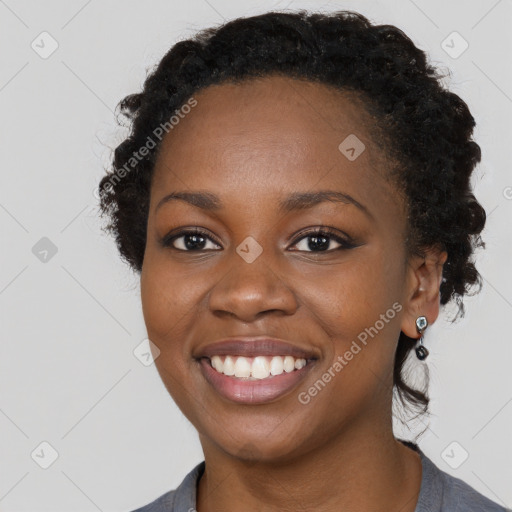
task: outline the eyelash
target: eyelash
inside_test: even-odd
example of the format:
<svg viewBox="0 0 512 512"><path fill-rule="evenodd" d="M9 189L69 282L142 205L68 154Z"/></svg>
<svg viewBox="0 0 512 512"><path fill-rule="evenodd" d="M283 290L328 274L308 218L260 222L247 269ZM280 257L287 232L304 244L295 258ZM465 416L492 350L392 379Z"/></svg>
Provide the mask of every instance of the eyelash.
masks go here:
<svg viewBox="0 0 512 512"><path fill-rule="evenodd" d="M299 252L322 253L329 253L338 250L343 250L355 248L356 244L349 239L342 238L334 229L327 226L319 226L317 228L304 232L298 234L293 244L295 246L300 241L305 238L314 237L325 237L331 239L340 244L340 247L323 251L296 251ZM161 244L163 247L172 249L181 252L207 252L212 251L209 249L202 249L192 250L178 249L172 245L174 241L186 235L199 235L208 239L218 245L221 245L205 231L201 228L195 227L196 228L183 230L175 234L167 235L161 239Z"/></svg>

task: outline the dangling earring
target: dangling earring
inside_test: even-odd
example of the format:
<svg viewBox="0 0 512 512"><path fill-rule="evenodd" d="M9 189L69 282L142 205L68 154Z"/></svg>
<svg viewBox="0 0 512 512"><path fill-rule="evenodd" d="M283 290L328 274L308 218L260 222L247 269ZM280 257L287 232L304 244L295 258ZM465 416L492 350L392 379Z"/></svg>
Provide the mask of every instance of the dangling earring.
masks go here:
<svg viewBox="0 0 512 512"><path fill-rule="evenodd" d="M415 349L418 359L423 360L429 355L429 351L423 344L423 334L428 325L427 317L423 316L419 316L416 320L416 327L418 332L421 336L419 340L419 345Z"/></svg>

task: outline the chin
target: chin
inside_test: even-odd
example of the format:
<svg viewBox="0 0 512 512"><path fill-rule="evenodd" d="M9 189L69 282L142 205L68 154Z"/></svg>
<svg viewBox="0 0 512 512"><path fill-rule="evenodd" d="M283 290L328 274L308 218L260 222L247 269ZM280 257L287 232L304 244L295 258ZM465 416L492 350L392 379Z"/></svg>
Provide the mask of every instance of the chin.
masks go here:
<svg viewBox="0 0 512 512"><path fill-rule="evenodd" d="M274 463L287 462L307 452L313 448L311 442L312 434L309 439L305 435L304 429L297 429L295 421L293 429L281 429L273 433L268 428L254 429L250 430L231 421L231 428L223 428L216 431L202 430L203 434L199 436L205 452L209 451L208 447L212 446L222 451L227 455L243 461L265 463ZM298 430L303 434L298 436Z"/></svg>

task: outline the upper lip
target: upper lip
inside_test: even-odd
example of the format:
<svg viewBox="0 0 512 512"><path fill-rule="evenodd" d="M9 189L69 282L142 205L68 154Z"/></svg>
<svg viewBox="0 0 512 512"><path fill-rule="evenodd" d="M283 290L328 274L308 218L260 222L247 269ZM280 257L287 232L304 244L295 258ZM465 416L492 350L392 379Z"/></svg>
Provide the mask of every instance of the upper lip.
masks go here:
<svg viewBox="0 0 512 512"><path fill-rule="evenodd" d="M280 339L265 337L237 337L235 338L229 338L211 343L197 351L196 358L206 357L210 358L215 355L236 355L248 357L255 357L260 355L267 356L289 355L296 358L315 359L315 353L311 350L302 348Z"/></svg>

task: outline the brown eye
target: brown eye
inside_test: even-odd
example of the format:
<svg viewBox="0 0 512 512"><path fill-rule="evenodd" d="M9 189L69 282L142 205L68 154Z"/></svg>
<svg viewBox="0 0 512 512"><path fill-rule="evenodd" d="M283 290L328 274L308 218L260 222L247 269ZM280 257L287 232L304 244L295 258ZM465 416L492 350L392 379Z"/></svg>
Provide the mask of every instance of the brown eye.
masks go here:
<svg viewBox="0 0 512 512"><path fill-rule="evenodd" d="M191 252L217 250L219 246L213 239L202 230L198 228L193 228L195 229L181 231L175 234L166 235L161 241L162 246L180 251ZM213 247L207 247L209 242Z"/></svg>
<svg viewBox="0 0 512 512"><path fill-rule="evenodd" d="M333 231L332 229L324 227L325 228L318 228L302 235L294 245L302 244L302 248L297 249L300 251L311 252L331 252L335 250L348 249L355 247L355 244L345 239ZM334 241L338 246L333 248L331 245Z"/></svg>

